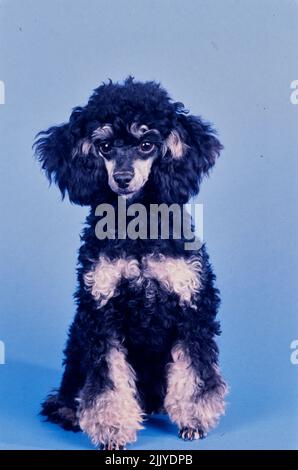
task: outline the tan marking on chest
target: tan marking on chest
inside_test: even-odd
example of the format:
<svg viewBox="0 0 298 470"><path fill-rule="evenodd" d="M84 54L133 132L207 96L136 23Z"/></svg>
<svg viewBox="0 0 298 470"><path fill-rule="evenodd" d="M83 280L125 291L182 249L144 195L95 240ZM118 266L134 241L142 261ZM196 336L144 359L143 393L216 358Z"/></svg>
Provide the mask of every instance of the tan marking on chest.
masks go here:
<svg viewBox="0 0 298 470"><path fill-rule="evenodd" d="M98 302L99 308L103 307L117 292L117 287L120 283L122 279L134 280L140 284L146 279L156 279L165 290L175 294L179 297L181 306L189 305L194 308L193 298L200 290L201 263L198 257L192 257L188 259L167 257L163 255L156 256L150 255L143 258L141 266L136 259L130 258L120 258L111 260L104 256L100 257L98 262L93 269L84 276L85 285L89 288L93 297Z"/></svg>
<svg viewBox="0 0 298 470"><path fill-rule="evenodd" d="M93 270L85 274L84 279L86 285L90 290L92 295L99 303L99 307L102 307L115 295L117 287L122 278L129 279L138 278L140 275L139 265L137 260L129 258L120 258L113 260L111 260L106 257L100 257L98 262Z"/></svg>
<svg viewBox="0 0 298 470"><path fill-rule="evenodd" d="M188 304L192 306L192 298L200 289L200 277L202 268L200 260L196 257L192 257L188 259L167 257L161 255L157 257L151 256L145 257L143 263L145 264L144 277L147 277L157 279L164 288L169 292L175 293L179 296L181 305Z"/></svg>

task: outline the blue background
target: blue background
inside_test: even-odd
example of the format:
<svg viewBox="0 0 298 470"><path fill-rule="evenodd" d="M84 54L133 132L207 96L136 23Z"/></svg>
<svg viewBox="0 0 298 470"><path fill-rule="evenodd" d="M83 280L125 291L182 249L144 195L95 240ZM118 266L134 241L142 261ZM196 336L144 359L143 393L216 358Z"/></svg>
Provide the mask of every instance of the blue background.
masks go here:
<svg viewBox="0 0 298 470"><path fill-rule="evenodd" d="M75 285L76 252L79 246L79 236L87 209L73 206L67 201L61 203L57 188L48 189L46 181L32 157L31 145L36 132L67 119L73 106L85 103L92 89L109 77L119 81L131 73L139 79L156 79L161 81L175 99L183 101L191 111L215 122L225 149L210 179L204 183L198 201L204 203L204 235L218 278L223 300L220 316L223 332L220 342L222 370L231 388L227 413L216 430L203 442L185 443L177 439L175 428L163 416L150 419L146 429L140 433L135 449L191 449L298 448L298 367L290 363L290 342L298 337L297 312L298 288L297 221L298 171L297 156L298 138L297 125L298 107L290 103L290 82L297 78L298 3L290 0L184 0L87 0L1 0L0 5L0 79L6 83L6 103L0 106L1 132L1 170L0 205L1 223L0 338L6 344L6 365L0 365L0 448L93 449L87 437L66 432L37 418L39 403L48 391L60 382L62 350L74 311L72 296Z"/></svg>

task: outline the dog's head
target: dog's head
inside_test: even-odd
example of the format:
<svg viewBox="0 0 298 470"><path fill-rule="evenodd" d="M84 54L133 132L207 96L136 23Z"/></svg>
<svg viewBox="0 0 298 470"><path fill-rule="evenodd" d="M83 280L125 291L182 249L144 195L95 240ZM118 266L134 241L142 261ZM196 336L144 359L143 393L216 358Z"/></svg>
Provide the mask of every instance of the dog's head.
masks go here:
<svg viewBox="0 0 298 470"><path fill-rule="evenodd" d="M130 77L122 84L110 82L102 85L96 89L85 107L74 108L68 123L53 127L39 134L35 146L38 157L50 181L56 181L64 197L67 191L71 201L81 205L91 205L103 202L113 193L134 199L145 187L160 201L170 203L186 203L189 197L198 193L201 180L214 164L222 147L210 125L204 122L198 117L188 115L182 103L172 102L167 93L160 85L154 82L139 83Z"/></svg>

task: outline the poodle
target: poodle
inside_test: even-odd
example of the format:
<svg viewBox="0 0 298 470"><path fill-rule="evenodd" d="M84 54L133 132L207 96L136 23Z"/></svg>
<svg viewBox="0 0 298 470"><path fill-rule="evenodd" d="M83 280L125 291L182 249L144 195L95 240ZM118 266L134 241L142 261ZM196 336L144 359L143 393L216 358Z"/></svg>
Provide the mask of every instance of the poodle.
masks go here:
<svg viewBox="0 0 298 470"><path fill-rule="evenodd" d="M34 144L36 155L49 181L57 184L64 198L66 193L72 203L91 206L82 235L78 261L78 285L75 295L77 311L70 329L64 355L64 372L59 389L51 393L43 403L41 414L66 429L86 432L96 447L103 449L122 449L134 441L148 413L165 412L178 428L180 437L185 440L201 439L215 426L224 412L227 387L218 367L218 349L215 339L221 332L216 316L221 301L204 243L186 250L184 234L178 237L173 228L175 216L171 218L169 236L141 237L122 236L117 225L104 234L97 227L103 220L103 207L111 207L117 215L120 200L127 206L127 215L134 204L149 210L163 205L181 207L198 193L202 179L214 165L222 147L212 126L197 116L190 115L181 102L174 102L163 87L155 81L138 82L132 76L121 82L102 83L92 94L86 106L74 108L68 122L39 133ZM132 221L132 210L125 224ZM163 221L158 217L159 229ZM150 216L144 221L150 225Z"/></svg>

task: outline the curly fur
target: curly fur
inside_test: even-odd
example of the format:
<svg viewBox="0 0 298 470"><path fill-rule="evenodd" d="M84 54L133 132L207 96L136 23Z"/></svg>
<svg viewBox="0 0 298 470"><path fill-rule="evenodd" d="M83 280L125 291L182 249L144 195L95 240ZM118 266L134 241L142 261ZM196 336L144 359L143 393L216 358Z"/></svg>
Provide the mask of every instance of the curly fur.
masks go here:
<svg viewBox="0 0 298 470"><path fill-rule="evenodd" d="M199 292L200 286L200 273L201 269L200 260L194 256L186 260L181 257L177 258L167 257L160 255L157 257L149 256L145 258L146 267L145 276L157 279L162 287L169 292L172 292L178 296L180 301L180 305L188 304L193 305L196 309L196 305L191 303L192 297Z"/></svg>
<svg viewBox="0 0 298 470"><path fill-rule="evenodd" d="M173 349L172 354L173 362L169 365L167 377L168 382L167 391L164 404L167 412L172 420L178 425L179 429L191 429L198 433L204 435L217 424L219 417L225 413L225 404L224 399L227 392L227 388L225 384L221 379L218 367L214 364L214 370L219 379L219 385L213 390L204 391L204 382L193 367L190 358L183 345L177 344Z"/></svg>
<svg viewBox="0 0 298 470"><path fill-rule="evenodd" d="M129 175L127 204L139 202L149 209L150 204L183 204L198 193L201 181L214 165L222 147L212 126L197 116L189 115L182 103L172 101L166 91L156 82L140 83L130 77L122 83L109 82L98 87L91 96L86 106L74 108L68 123L52 127L38 135L35 145L36 154L47 177L58 185L63 197L67 194L72 203L90 206L78 259L78 287L76 292L77 312L71 326L65 352L64 373L59 390L43 403L42 414L67 429L83 429L95 444L107 448L121 448L128 442L134 441L144 414L165 408L180 429L181 438L198 438L215 425L224 408L225 385L218 370L218 349L214 338L221 332L216 317L219 305L219 293L214 284L215 279L204 244L200 249L185 250L185 238L130 239L118 237L117 227L113 239L99 240L96 236L97 204L110 203L117 210L118 194L125 193L114 177L115 173ZM139 155L140 142L149 136L153 144L148 157ZM105 156L102 146L106 142L111 142L111 155Z"/></svg>
<svg viewBox="0 0 298 470"><path fill-rule="evenodd" d="M89 435L95 445L104 444L106 448L111 449L123 447L128 443L136 441L136 434L138 430L143 429L141 425L143 413L138 402L135 373L131 366L126 362L125 353L119 346L112 348L108 354L107 359L109 370L109 376L113 384L113 388L109 389L95 397L90 404L88 389L88 384L80 391L79 405L77 413L80 427L84 431Z"/></svg>
<svg viewBox="0 0 298 470"><path fill-rule="evenodd" d="M121 258L113 260L110 260L102 256L96 264L93 270L85 274L84 278L86 286L91 288L91 294L98 302L99 307L104 306L115 294L117 286L122 279L127 279L138 278L140 275L139 265L137 260L126 258Z"/></svg>

